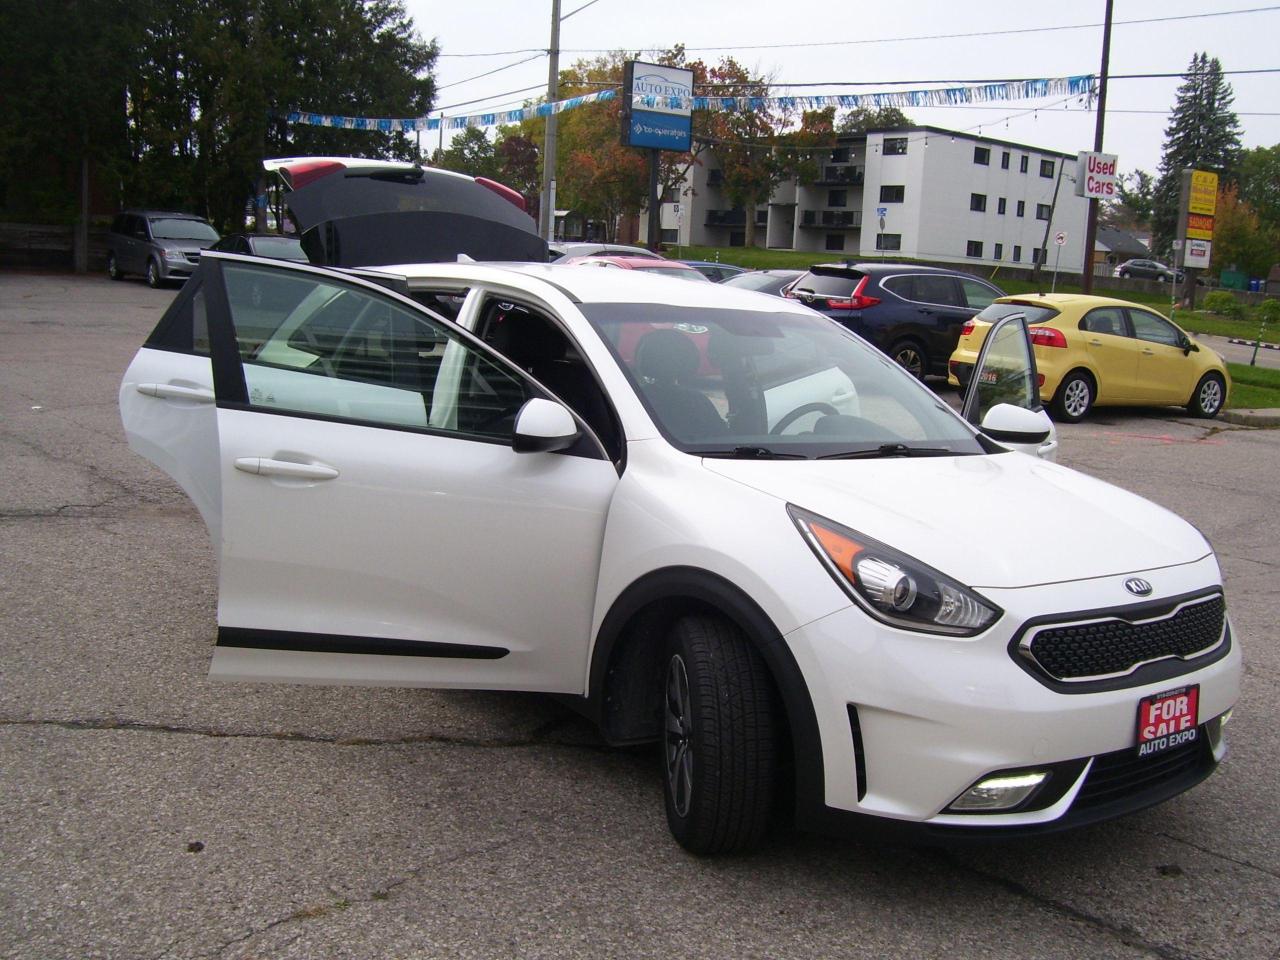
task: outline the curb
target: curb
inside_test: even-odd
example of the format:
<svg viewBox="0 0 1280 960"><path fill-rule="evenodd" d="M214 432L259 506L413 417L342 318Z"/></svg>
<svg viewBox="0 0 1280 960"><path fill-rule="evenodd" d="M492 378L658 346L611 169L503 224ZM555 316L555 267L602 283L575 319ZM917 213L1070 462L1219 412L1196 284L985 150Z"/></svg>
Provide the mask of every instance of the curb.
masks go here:
<svg viewBox="0 0 1280 960"><path fill-rule="evenodd" d="M1237 345L1252 346L1258 341L1238 338L1226 338L1228 342ZM1267 342L1263 342L1258 345L1263 349L1276 350L1280 350L1280 344Z"/></svg>
<svg viewBox="0 0 1280 960"><path fill-rule="evenodd" d="M1219 416L1224 422L1240 425L1256 427L1280 427L1280 409L1238 409L1222 411Z"/></svg>

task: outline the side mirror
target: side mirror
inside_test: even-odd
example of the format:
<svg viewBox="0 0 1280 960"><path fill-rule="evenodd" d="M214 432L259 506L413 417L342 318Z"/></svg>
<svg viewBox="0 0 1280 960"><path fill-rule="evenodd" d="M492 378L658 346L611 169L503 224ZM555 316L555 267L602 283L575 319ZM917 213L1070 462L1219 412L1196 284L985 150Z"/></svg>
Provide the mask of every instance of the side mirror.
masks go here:
<svg viewBox="0 0 1280 960"><path fill-rule="evenodd" d="M556 402L541 398L532 398L526 402L517 415L514 429L513 450L518 453L549 452L566 449L576 441L580 433L576 422L568 410Z"/></svg>
<svg viewBox="0 0 1280 960"><path fill-rule="evenodd" d="M1043 410L1033 410L1005 403L998 403L989 409L983 419L979 428L985 435L996 441L1007 445L1023 447L1037 447L1049 438L1052 431L1052 424Z"/></svg>
<svg viewBox="0 0 1280 960"><path fill-rule="evenodd" d="M1179 346L1184 350L1184 355L1188 355L1192 352L1199 352L1199 347L1186 335L1180 335Z"/></svg>

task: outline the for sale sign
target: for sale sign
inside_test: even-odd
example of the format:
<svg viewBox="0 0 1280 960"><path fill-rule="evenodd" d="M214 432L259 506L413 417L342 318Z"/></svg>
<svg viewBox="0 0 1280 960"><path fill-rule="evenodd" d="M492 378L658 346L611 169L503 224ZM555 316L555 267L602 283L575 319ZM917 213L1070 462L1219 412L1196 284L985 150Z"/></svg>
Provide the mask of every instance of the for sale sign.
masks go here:
<svg viewBox="0 0 1280 960"><path fill-rule="evenodd" d="M1117 174L1118 155L1081 151L1077 157L1076 195L1096 199L1113 199L1118 195Z"/></svg>

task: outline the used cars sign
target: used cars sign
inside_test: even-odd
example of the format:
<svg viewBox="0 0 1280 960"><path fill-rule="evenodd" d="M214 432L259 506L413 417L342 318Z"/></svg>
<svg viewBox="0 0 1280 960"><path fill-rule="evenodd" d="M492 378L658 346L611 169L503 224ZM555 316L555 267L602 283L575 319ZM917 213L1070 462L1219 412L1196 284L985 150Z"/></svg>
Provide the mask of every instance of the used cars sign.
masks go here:
<svg viewBox="0 0 1280 960"><path fill-rule="evenodd" d="M1078 155L1075 195L1093 199L1113 199L1117 194L1117 155L1080 151Z"/></svg>

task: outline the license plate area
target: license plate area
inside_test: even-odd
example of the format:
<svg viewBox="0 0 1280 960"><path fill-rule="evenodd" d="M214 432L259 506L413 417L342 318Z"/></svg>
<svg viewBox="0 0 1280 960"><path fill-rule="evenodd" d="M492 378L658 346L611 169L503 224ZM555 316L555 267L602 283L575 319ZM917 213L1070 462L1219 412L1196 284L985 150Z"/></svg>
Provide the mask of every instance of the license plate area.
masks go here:
<svg viewBox="0 0 1280 960"><path fill-rule="evenodd" d="M1138 705L1137 736L1139 757L1149 757L1195 741L1198 735L1198 712L1199 684L1193 684L1141 698Z"/></svg>

